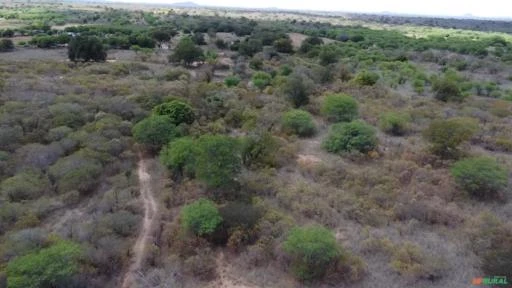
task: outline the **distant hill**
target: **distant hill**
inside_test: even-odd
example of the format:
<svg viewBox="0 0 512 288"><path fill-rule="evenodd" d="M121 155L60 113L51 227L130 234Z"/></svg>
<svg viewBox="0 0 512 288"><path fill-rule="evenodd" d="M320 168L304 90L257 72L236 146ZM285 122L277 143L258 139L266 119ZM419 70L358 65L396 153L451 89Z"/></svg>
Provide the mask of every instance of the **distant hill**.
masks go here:
<svg viewBox="0 0 512 288"><path fill-rule="evenodd" d="M196 3L192 2L175 2L177 3L173 3L169 4L169 6L183 8L196 8L201 6Z"/></svg>

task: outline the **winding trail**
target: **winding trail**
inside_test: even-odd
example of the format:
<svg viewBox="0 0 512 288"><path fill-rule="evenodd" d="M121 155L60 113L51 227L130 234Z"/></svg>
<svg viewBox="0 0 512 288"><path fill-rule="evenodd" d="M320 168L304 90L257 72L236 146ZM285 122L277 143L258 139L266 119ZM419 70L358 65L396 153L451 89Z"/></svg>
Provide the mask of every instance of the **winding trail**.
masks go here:
<svg viewBox="0 0 512 288"><path fill-rule="evenodd" d="M151 236L152 229L154 221L158 212L158 208L151 187L151 177L147 170L147 163L139 153L138 174L141 196L144 207L144 215L142 229L132 249L133 251L133 257L128 270L123 278L122 284L121 288L132 288L134 285L137 273L140 269L145 255L145 251Z"/></svg>

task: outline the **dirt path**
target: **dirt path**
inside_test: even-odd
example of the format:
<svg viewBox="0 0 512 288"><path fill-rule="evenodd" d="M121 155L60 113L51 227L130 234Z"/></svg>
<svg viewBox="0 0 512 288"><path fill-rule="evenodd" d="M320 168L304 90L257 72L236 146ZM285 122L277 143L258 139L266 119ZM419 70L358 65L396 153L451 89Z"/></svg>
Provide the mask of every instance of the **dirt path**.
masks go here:
<svg viewBox="0 0 512 288"><path fill-rule="evenodd" d="M151 189L151 177L147 171L147 165L146 160L139 156L140 160L138 166L138 173L141 196L144 207L144 216L142 228L140 233L133 248L133 255L132 262L122 281L122 288L129 288L134 287L135 277L140 268L145 255L146 247L150 238L155 217L158 211L158 207L157 205Z"/></svg>

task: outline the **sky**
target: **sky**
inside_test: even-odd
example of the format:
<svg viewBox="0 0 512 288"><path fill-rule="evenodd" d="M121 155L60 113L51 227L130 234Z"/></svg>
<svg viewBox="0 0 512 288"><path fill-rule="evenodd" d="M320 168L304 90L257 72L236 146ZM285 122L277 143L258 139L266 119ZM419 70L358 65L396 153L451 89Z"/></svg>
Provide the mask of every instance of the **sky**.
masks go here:
<svg viewBox="0 0 512 288"><path fill-rule="evenodd" d="M258 0L256 1L236 0L131 0L112 0L121 2L156 3L193 2L201 5L258 8L264 8L273 7L287 9L356 12L378 13L385 12L408 14L452 16L463 16L469 14L479 17L504 18L508 18L512 17L512 1L508 0L431 0L427 1L399 0L389 0L385 1L375 0L354 0L348 1L326 0Z"/></svg>

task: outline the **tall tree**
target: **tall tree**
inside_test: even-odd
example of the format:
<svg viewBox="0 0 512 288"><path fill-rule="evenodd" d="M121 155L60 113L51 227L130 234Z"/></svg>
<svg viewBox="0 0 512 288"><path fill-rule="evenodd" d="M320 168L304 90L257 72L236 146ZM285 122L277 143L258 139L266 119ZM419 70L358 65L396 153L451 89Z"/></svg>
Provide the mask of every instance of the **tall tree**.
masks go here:
<svg viewBox="0 0 512 288"><path fill-rule="evenodd" d="M176 47L173 54L169 55L169 61L176 63L183 62L187 66L193 63L193 62L203 60L203 53L202 49L194 44L193 40L189 37L183 37L180 41Z"/></svg>
<svg viewBox="0 0 512 288"><path fill-rule="evenodd" d="M68 56L70 60L74 62L81 61L87 62L88 61L105 61L107 56L105 49L101 41L96 37L85 37L79 36L70 41L68 48Z"/></svg>

